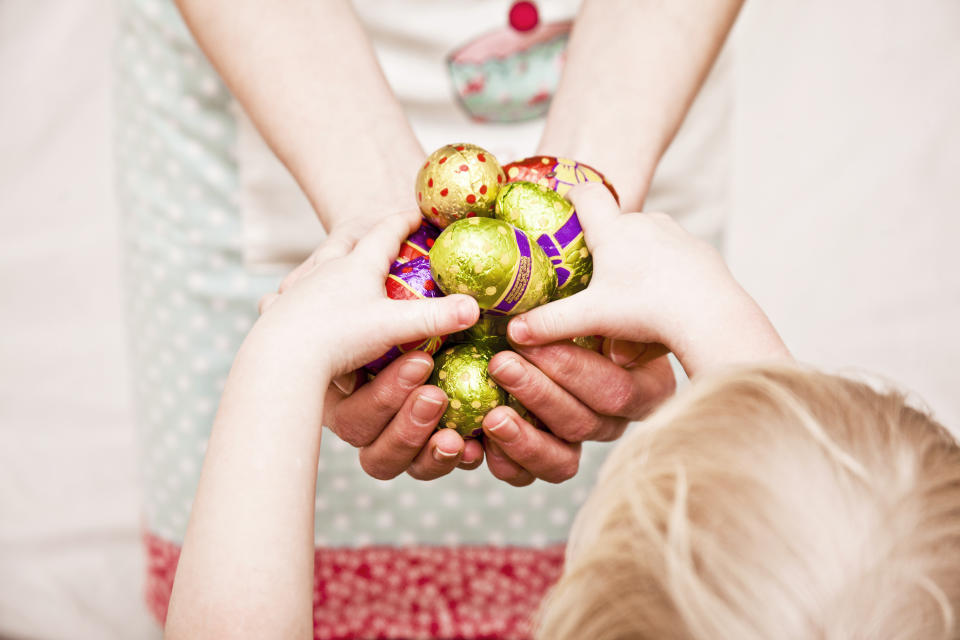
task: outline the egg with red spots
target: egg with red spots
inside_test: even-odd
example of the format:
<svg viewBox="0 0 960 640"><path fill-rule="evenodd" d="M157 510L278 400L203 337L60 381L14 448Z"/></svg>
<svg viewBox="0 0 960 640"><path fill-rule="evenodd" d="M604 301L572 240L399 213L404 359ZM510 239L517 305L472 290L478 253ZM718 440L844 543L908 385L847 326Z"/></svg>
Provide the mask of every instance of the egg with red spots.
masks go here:
<svg viewBox="0 0 960 640"><path fill-rule="evenodd" d="M469 217L491 217L499 188L507 179L495 156L483 148L467 143L457 143L441 147L432 153L418 173L415 188L420 209L426 219L441 230L457 220Z"/></svg>

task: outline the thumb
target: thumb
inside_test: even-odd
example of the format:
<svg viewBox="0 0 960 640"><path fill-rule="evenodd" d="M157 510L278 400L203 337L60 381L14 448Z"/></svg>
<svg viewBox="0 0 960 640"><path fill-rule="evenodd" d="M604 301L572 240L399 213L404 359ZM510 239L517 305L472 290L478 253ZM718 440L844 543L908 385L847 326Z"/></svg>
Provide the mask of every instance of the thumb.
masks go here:
<svg viewBox="0 0 960 640"><path fill-rule="evenodd" d="M561 299L533 309L512 319L508 325L508 338L517 345L533 345L544 344L579 336L604 334L602 323L595 311L596 305L592 304L592 296L588 289L573 296Z"/></svg>
<svg viewBox="0 0 960 640"><path fill-rule="evenodd" d="M442 297L413 300L389 300L387 310L392 320L383 335L392 344L401 344L465 330L477 322L479 315L478 305L472 297L460 294Z"/></svg>
<svg viewBox="0 0 960 640"><path fill-rule="evenodd" d="M611 228L611 224L620 214L619 206L607 188L600 183L582 183L570 190L566 197L574 206L584 234L584 238L589 248L593 250Z"/></svg>

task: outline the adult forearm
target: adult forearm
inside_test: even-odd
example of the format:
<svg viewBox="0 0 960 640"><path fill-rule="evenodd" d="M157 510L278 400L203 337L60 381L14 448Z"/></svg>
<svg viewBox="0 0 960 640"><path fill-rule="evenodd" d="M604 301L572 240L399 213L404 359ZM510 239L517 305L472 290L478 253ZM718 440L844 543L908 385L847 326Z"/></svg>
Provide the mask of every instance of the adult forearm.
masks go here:
<svg viewBox="0 0 960 640"><path fill-rule="evenodd" d="M347 0L287 0L279 3L262 0L176 0L198 42L275 153L296 178L327 228L344 219L370 214L376 215L415 205L409 180L425 156L379 67L368 39Z"/></svg>
<svg viewBox="0 0 960 640"><path fill-rule="evenodd" d="M675 135L734 22L743 0L585 0L574 26L563 76L550 110L540 146L540 153L571 157L587 162L606 174L620 193L622 206L629 211L640 210L657 163Z"/></svg>

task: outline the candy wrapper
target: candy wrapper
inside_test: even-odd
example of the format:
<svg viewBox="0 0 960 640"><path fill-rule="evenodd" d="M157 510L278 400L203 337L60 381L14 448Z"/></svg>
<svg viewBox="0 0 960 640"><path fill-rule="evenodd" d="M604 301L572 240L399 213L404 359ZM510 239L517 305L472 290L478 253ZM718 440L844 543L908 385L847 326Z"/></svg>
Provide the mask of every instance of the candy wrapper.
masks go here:
<svg viewBox="0 0 960 640"><path fill-rule="evenodd" d="M479 436L482 432L482 421L487 412L497 406L506 402L506 392L489 377L488 365L495 352L481 344L462 344L446 348L436 357L434 371L428 383L438 386L448 396L449 404L439 423L439 428L453 428L466 438Z"/></svg>
<svg viewBox="0 0 960 640"><path fill-rule="evenodd" d="M398 300L413 300L438 297L443 295L431 275L429 260L425 257L418 257L406 262L395 262L391 268L387 277L385 286L388 297ZM393 347L389 351L364 367L369 373L377 374L391 362L405 353L415 350L420 350L432 355L440 349L444 342L442 335Z"/></svg>
<svg viewBox="0 0 960 640"><path fill-rule="evenodd" d="M596 182L603 183L619 203L619 198L612 184L599 172L588 165L580 163L574 160L549 156L534 156L508 164L503 167L508 182L526 181L533 182L544 186L563 196L574 186L581 183Z"/></svg>
<svg viewBox="0 0 960 640"><path fill-rule="evenodd" d="M436 227L443 229L456 220L474 216L489 217L493 215L493 207L500 186L506 179L501 167L494 156L480 147L464 143L442 146L432 153L418 173L416 180L416 198L423 216Z"/></svg>
<svg viewBox="0 0 960 640"><path fill-rule="evenodd" d="M467 330L450 335L447 341L453 344L466 343L482 344L496 352L506 350L510 348L506 335L509 317L501 316L490 316L482 314L477 322Z"/></svg>
<svg viewBox="0 0 960 640"><path fill-rule="evenodd" d="M441 231L425 220L423 220L419 228L405 240L401 247L397 258L397 262L406 262L419 257L427 257L434 243L440 232Z"/></svg>
<svg viewBox="0 0 960 640"><path fill-rule="evenodd" d="M435 280L445 294L462 293L470 295L476 299L480 308L490 315L509 315L521 313L548 301L556 291L557 275L547 255L527 234L504 221L490 218L471 218L454 222L441 233L430 252L430 265Z"/></svg>
<svg viewBox="0 0 960 640"><path fill-rule="evenodd" d="M542 185L529 182L518 182L505 185L497 197L495 213L497 219L503 220L527 232L549 257L557 273L557 291L553 298L563 298L585 289L592 274L593 263L587 247L579 220L572 204L557 193Z"/></svg>

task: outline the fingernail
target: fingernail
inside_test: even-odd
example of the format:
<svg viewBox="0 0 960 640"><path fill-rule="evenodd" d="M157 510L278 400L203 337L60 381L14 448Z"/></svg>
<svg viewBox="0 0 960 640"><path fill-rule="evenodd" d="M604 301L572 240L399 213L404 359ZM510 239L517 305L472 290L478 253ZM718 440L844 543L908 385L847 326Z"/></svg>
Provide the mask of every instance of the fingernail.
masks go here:
<svg viewBox="0 0 960 640"><path fill-rule="evenodd" d="M357 385L357 376L355 371L348 374L344 374L333 379L332 382L340 391L346 395L350 395L355 389Z"/></svg>
<svg viewBox="0 0 960 640"><path fill-rule="evenodd" d="M489 433L499 440L505 442L509 442L516 438L519 433L519 427L508 417L504 417L500 422L495 425L488 427Z"/></svg>
<svg viewBox="0 0 960 640"><path fill-rule="evenodd" d="M610 358L613 363L619 366L624 367L628 366L644 354L647 348L647 344L621 340L611 340L610 349Z"/></svg>
<svg viewBox="0 0 960 640"><path fill-rule="evenodd" d="M452 459L457 457L461 453L458 451L448 452L443 450L436 446L433 450L433 456L435 460L442 463L447 462Z"/></svg>
<svg viewBox="0 0 960 640"><path fill-rule="evenodd" d="M418 394L417 398L412 407L412 415L417 421L423 424L427 424L436 418L443 403L439 400L423 394Z"/></svg>
<svg viewBox="0 0 960 640"><path fill-rule="evenodd" d="M425 380L432 367L431 363L423 358L417 357L408 360L402 364L398 372L398 376L401 382L410 387L418 385Z"/></svg>
<svg viewBox="0 0 960 640"><path fill-rule="evenodd" d="M490 372L492 376L502 383L508 386L518 385L523 379L524 373L523 366L513 357L506 357L503 362Z"/></svg>
<svg viewBox="0 0 960 640"><path fill-rule="evenodd" d="M466 326L473 325L475 318L475 304L468 300L460 300L457 305L457 315L460 325Z"/></svg>
<svg viewBox="0 0 960 640"><path fill-rule="evenodd" d="M529 329L526 322L522 317L512 319L508 326L508 332L510 337L515 343L522 344L526 343L530 336Z"/></svg>

